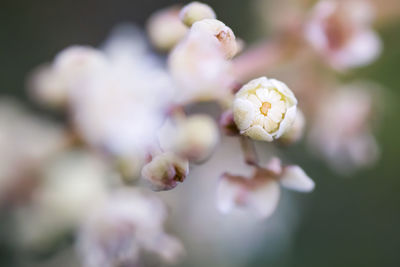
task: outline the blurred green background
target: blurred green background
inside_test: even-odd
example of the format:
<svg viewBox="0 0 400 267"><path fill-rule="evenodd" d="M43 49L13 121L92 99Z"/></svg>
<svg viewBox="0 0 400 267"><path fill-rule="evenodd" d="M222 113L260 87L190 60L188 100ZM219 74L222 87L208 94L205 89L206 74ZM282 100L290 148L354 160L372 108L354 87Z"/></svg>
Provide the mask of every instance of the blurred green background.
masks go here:
<svg viewBox="0 0 400 267"><path fill-rule="evenodd" d="M347 78L360 78L376 81L387 89L384 93L385 112L377 136L382 152L381 158L377 165L367 170L360 171L350 177L342 177L334 173L321 161L309 155L303 143L290 149L291 157L308 171L317 183L317 188L311 196L294 195L308 204L302 215L300 226L294 236L295 241L287 253L275 257L265 256L262 246L256 251L247 266L322 266L326 267L347 266L357 267L378 266L400 266L400 177L399 173L400 137L400 84L399 80L400 58L400 21L379 27L384 44L384 50L380 59L370 66L349 74ZM56 0L29 1L18 0L2 0L0 11L0 81L1 95L13 95L32 105L24 91L26 75L37 65L50 60L58 51L71 44L84 44L97 45L103 41L114 25L126 21L144 25L146 19L154 10L179 2L170 0L137 1L133 0L94 0L90 1ZM257 25L261 23L260 18L254 15L254 1L231 0L205 1L213 6L221 20L230 25L237 35L248 41L257 39ZM19 257L4 236L6 218L2 218L2 233L0 237L0 266L18 266L15 259Z"/></svg>

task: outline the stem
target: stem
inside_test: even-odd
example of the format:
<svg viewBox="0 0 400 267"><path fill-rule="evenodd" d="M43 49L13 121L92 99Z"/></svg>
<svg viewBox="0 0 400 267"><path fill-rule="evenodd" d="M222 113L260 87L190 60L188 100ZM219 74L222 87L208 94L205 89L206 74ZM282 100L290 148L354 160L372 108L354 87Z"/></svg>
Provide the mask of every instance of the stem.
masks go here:
<svg viewBox="0 0 400 267"><path fill-rule="evenodd" d="M253 141L248 138L249 137L240 136L239 138L241 146L244 156L245 162L250 165L257 166L258 164L258 159L256 151L254 145Z"/></svg>

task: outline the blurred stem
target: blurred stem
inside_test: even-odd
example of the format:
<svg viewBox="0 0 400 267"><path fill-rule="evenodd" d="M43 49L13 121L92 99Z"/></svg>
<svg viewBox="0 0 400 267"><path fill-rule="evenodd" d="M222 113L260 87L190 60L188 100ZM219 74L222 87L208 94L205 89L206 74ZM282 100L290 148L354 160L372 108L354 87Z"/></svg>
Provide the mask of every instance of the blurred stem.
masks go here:
<svg viewBox="0 0 400 267"><path fill-rule="evenodd" d="M247 164L257 166L258 164L258 159L256 151L254 145L253 141L249 139L250 138L244 136L240 136L239 138L241 146L244 156L245 161Z"/></svg>
<svg viewBox="0 0 400 267"><path fill-rule="evenodd" d="M302 46L301 36L297 30L289 30L288 31L277 37L262 42L246 50L240 55L233 60L233 71L238 83L246 83L247 81L256 77L265 75L268 71L287 60L293 57L299 50Z"/></svg>

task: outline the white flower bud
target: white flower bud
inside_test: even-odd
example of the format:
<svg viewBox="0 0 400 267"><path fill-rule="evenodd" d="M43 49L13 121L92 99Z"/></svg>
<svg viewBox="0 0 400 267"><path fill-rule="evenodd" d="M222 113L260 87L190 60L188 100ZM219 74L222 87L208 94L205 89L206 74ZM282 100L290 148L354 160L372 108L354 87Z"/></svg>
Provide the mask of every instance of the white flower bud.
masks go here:
<svg viewBox="0 0 400 267"><path fill-rule="evenodd" d="M238 50L236 38L232 30L222 22L218 20L214 19L205 19L196 22L191 26L190 34L206 34L213 37L214 41L218 43L224 53L226 58L232 58L236 54Z"/></svg>
<svg viewBox="0 0 400 267"><path fill-rule="evenodd" d="M76 79L88 74L93 71L103 68L107 65L107 60L105 56L101 51L91 47L85 46L72 46L63 50L56 55L53 65L54 65L55 71L60 72L64 75L66 79Z"/></svg>
<svg viewBox="0 0 400 267"><path fill-rule="evenodd" d="M181 120L177 120L175 123L171 122L167 122L160 131L159 138L161 147L165 150L169 151L173 151L179 155L193 161L199 162L209 157L219 140L219 133L217 124L213 119L206 115L193 115Z"/></svg>
<svg viewBox="0 0 400 267"><path fill-rule="evenodd" d="M264 77L253 80L246 84L236 93L233 108L234 120L240 131L244 135L256 140L268 141L269 142L280 137L291 127L296 116L297 100L291 90L283 83L274 79L268 79Z"/></svg>
<svg viewBox="0 0 400 267"><path fill-rule="evenodd" d="M208 5L203 3L197 2L192 2L183 7L179 15L183 23L189 27L191 27L193 23L205 19L215 19L216 15L213 9Z"/></svg>
<svg viewBox="0 0 400 267"><path fill-rule="evenodd" d="M56 57L53 64L38 68L33 74L29 82L30 92L35 99L42 104L55 108L63 107L67 104L71 92L85 77L98 70L105 67L107 63L105 55L100 51L90 47L82 46L71 46L61 51Z"/></svg>
<svg viewBox="0 0 400 267"><path fill-rule="evenodd" d="M147 26L147 30L151 43L158 49L162 51L168 51L174 47L185 35L187 33L188 29L182 22L179 17L179 13L180 9L176 6L160 10L153 14L148 21Z"/></svg>
<svg viewBox="0 0 400 267"><path fill-rule="evenodd" d="M189 33L173 50L169 55L168 64L170 72L179 90L175 97L175 101L180 104L186 104L193 101L202 101L226 99L230 92L230 87L233 82L233 76L231 72L231 62L225 58L226 56L219 41L213 34L203 30L193 30L193 27Z"/></svg>
<svg viewBox="0 0 400 267"><path fill-rule="evenodd" d="M42 105L44 105L55 109L64 107L66 105L68 98L67 90L64 79L61 77L60 73L58 73L49 65L44 65L46 66L41 66L34 70L28 82L29 92L33 99Z"/></svg>
<svg viewBox="0 0 400 267"><path fill-rule="evenodd" d="M187 160L180 157L171 152L167 152L156 156L153 158L151 162L145 165L142 170L142 176L150 182L153 186L155 190L169 190L175 188L179 182L183 182L187 175L189 171L189 164Z"/></svg>
<svg viewBox="0 0 400 267"><path fill-rule="evenodd" d="M279 140L282 144L287 145L294 143L298 141L302 138L304 134L304 130L306 122L305 117L302 111L298 109L297 110L296 117L292 125L288 130L287 132L282 135L282 136Z"/></svg>

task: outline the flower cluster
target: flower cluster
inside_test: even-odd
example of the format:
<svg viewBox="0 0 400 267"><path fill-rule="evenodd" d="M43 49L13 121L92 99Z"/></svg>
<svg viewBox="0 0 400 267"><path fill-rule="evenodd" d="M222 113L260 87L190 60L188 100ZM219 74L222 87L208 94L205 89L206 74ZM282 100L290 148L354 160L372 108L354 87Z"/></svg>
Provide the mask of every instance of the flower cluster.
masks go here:
<svg viewBox="0 0 400 267"><path fill-rule="evenodd" d="M379 149L370 119L375 116L378 96L364 84L338 85L336 70L344 71L371 63L380 53L381 41L371 26L373 17L368 4L361 0L342 1L320 0L314 6L297 4L292 6L289 0L279 2L280 15L286 10L294 16L277 21L276 34L255 46L246 47L229 26L217 19L217 14L210 6L197 2L164 8L154 13L147 22L147 36L136 26L126 24L116 28L99 48L82 45L67 47L56 55L52 61L34 70L29 80L28 93L38 104L62 113L63 126L35 117L9 99L0 100L0 148L4 155L0 165L0 206L19 205L15 213L20 242L31 249L52 246L53 240L72 232L76 235L76 250L84 266L145 266L146 253L151 253L164 262L175 263L184 253L184 247L179 240L166 232L167 209L160 197L171 196L148 191L188 190L192 174L202 164L207 167L215 153L221 153L221 147L236 144L242 150L222 155L224 160L240 158L244 166L252 170L252 175L244 175L228 168L208 176L213 178L214 192L200 192L196 187L196 194L212 199L223 214L238 210L249 211L264 219L273 215L278 205L282 187L302 192L312 192L316 184L299 165L281 163L282 150L307 136L307 145L337 171L341 172L371 165L378 159ZM282 161L295 161L289 156ZM150 45L165 56L154 52Z"/></svg>

